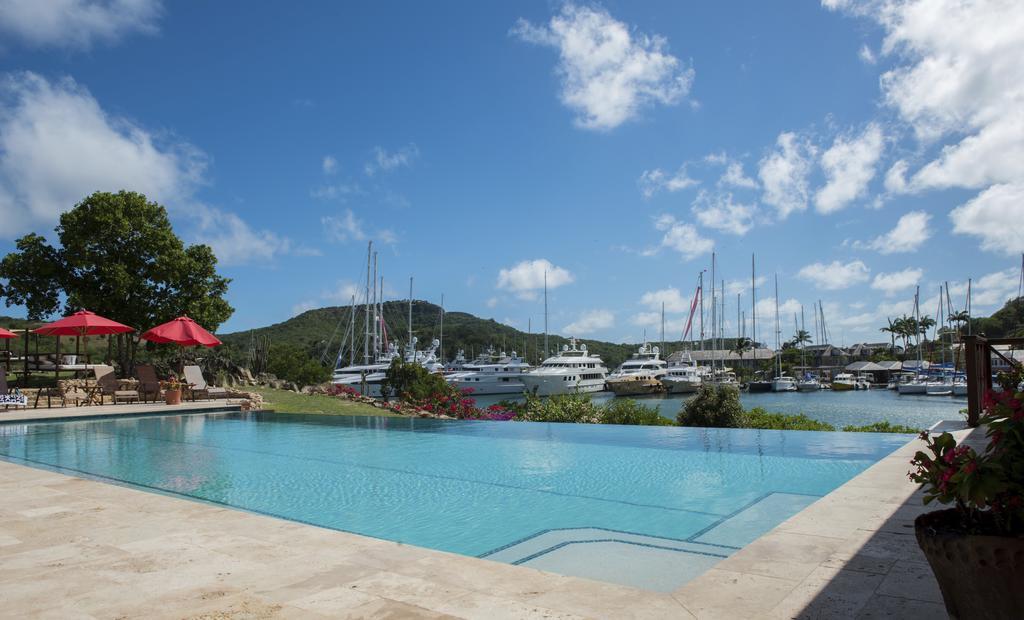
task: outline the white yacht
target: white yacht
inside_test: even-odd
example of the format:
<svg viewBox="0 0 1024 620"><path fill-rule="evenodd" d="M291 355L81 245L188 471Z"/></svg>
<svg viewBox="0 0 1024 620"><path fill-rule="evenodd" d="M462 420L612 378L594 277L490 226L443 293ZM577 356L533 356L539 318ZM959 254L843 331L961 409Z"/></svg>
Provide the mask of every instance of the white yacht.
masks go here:
<svg viewBox="0 0 1024 620"><path fill-rule="evenodd" d="M608 371L600 357L588 354L586 344L577 345L576 339L572 338L569 345L563 345L562 351L556 355L545 359L542 365L522 375L521 379L527 390L541 396L579 392L597 392L603 390Z"/></svg>
<svg viewBox="0 0 1024 620"><path fill-rule="evenodd" d="M805 374L804 378L800 379L796 384L797 390L801 392L813 392L818 391L822 388L820 381L816 376L809 374Z"/></svg>
<svg viewBox="0 0 1024 620"><path fill-rule="evenodd" d="M373 363L367 364L356 364L336 369L333 374L332 383L336 385L345 385L366 392L366 395L375 396L380 396L380 384L383 380L392 360L400 356L397 345L390 343L386 351L379 354ZM362 389L365 380L366 390Z"/></svg>
<svg viewBox="0 0 1024 620"><path fill-rule="evenodd" d="M965 376L959 375L954 378L952 388L952 396L968 396L968 385Z"/></svg>
<svg viewBox="0 0 1024 620"><path fill-rule="evenodd" d="M511 356L502 353L497 360L490 360L486 363L471 365L476 370L459 372L450 383L461 390L471 389L473 395L521 394L526 388L522 380L522 375L533 368L514 352L513 350Z"/></svg>
<svg viewBox="0 0 1024 620"><path fill-rule="evenodd" d="M949 396L953 394L953 381L947 377L941 377L937 380L927 381L925 388L925 393L930 396Z"/></svg>
<svg viewBox="0 0 1024 620"><path fill-rule="evenodd" d="M455 357L451 361L444 365L444 373L456 373L464 371L467 364L468 363L465 357L465 353L463 349L459 349Z"/></svg>
<svg viewBox="0 0 1024 620"><path fill-rule="evenodd" d="M798 389L796 379L787 375L779 375L772 380L772 392L784 392L795 391Z"/></svg>
<svg viewBox="0 0 1024 620"><path fill-rule="evenodd" d="M926 394L927 392L928 381L924 377L918 376L912 380L900 383L897 387L898 393L902 395L907 394Z"/></svg>
<svg viewBox="0 0 1024 620"><path fill-rule="evenodd" d="M692 393L699 390L708 371L707 367L699 367L693 361L670 363L667 368L665 375L661 377L661 382L669 394L676 394Z"/></svg>
<svg viewBox="0 0 1024 620"><path fill-rule="evenodd" d="M606 382L607 388L617 395L639 395L657 393L664 391L664 387L661 380L667 373L667 363L659 357L660 351L658 347L644 343L632 357L619 366L615 371L608 375Z"/></svg>
<svg viewBox="0 0 1024 620"><path fill-rule="evenodd" d="M856 389L856 378L851 373L839 373L831 380L831 389L834 391L851 391Z"/></svg>

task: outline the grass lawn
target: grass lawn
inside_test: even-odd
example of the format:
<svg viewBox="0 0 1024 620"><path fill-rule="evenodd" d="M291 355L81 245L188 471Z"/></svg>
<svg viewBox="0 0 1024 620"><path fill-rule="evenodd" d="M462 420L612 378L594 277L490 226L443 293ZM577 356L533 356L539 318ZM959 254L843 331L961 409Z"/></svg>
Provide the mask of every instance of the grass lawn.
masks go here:
<svg viewBox="0 0 1024 620"><path fill-rule="evenodd" d="M367 405L329 396L299 394L294 392L263 387L247 387L243 389L259 392L263 397L265 408L279 413L304 413L338 415L365 415L399 417L394 413Z"/></svg>

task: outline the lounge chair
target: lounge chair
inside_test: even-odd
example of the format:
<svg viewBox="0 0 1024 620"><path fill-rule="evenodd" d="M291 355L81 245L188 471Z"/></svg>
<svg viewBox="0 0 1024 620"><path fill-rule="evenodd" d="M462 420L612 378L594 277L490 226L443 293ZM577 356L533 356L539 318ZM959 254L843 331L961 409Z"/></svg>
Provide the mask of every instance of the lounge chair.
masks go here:
<svg viewBox="0 0 1024 620"><path fill-rule="evenodd" d="M115 405L121 402L139 402L139 392L136 390L121 390L112 367L107 365L97 365L94 369L96 380L101 389L102 396L110 396Z"/></svg>
<svg viewBox="0 0 1024 620"><path fill-rule="evenodd" d="M10 394L6 378L6 370L0 367L0 396L6 397L10 396ZM7 402L3 403L6 410L11 406L22 406L27 407L27 399L23 399L20 403L11 403Z"/></svg>
<svg viewBox="0 0 1024 620"><path fill-rule="evenodd" d="M226 389L222 387L209 386L206 381L199 366L184 366L184 371L185 381L190 385L189 390L192 395L192 400L195 400L197 395L204 395L206 399L223 398L227 398L228 394Z"/></svg>
<svg viewBox="0 0 1024 620"><path fill-rule="evenodd" d="M160 398L161 394L160 382L156 374L155 368L150 365L136 365L136 376L139 381L139 386L138 390L143 401L147 401L147 396L152 395L153 403Z"/></svg>

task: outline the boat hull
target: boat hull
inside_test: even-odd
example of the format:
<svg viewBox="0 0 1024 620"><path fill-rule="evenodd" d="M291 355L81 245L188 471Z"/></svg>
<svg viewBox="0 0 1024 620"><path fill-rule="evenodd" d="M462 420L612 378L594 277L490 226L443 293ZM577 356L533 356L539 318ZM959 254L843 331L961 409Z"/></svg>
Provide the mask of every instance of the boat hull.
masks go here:
<svg viewBox="0 0 1024 620"><path fill-rule="evenodd" d="M853 391L855 388L854 384L846 383L841 383L833 382L831 385L831 389L834 391Z"/></svg>
<svg viewBox="0 0 1024 620"><path fill-rule="evenodd" d="M539 396L548 396L572 393L591 393L603 391L605 384L604 379L587 379L576 382L564 381L562 375L549 375L540 377L535 377L526 376L522 379L526 392L534 393Z"/></svg>
<svg viewBox="0 0 1024 620"><path fill-rule="evenodd" d="M523 383L518 381L505 383L489 382L457 381L452 383L458 390L472 390L472 395L496 395L511 394L509 395L521 394L526 391L526 387Z"/></svg>
<svg viewBox="0 0 1024 620"><path fill-rule="evenodd" d="M953 393L953 387L951 384L941 383L937 383L933 384L926 385L926 394L930 396L951 396Z"/></svg>
<svg viewBox="0 0 1024 620"><path fill-rule="evenodd" d="M701 382L684 381L680 381L668 379L662 379L662 382L667 393L672 394L686 394L698 392L702 384Z"/></svg>
<svg viewBox="0 0 1024 620"><path fill-rule="evenodd" d="M636 378L628 377L630 378L623 378L611 379L606 381L606 387L617 396L646 395L660 393L665 391L664 385L657 379L652 377Z"/></svg>
<svg viewBox="0 0 1024 620"><path fill-rule="evenodd" d="M927 394L927 386L923 384L902 384L897 387L898 394Z"/></svg>
<svg viewBox="0 0 1024 620"><path fill-rule="evenodd" d="M772 382L760 381L754 382L748 382L747 386L748 392L768 392L772 391Z"/></svg>
<svg viewBox="0 0 1024 620"><path fill-rule="evenodd" d="M817 382L809 382L807 383L798 383L796 387L797 387L797 391L804 392L813 392L821 390L821 384Z"/></svg>

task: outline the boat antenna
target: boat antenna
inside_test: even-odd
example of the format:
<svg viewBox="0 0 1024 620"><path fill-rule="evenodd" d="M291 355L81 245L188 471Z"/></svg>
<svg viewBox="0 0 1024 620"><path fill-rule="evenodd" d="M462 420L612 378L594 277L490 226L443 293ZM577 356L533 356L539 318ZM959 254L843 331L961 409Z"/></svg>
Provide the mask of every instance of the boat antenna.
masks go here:
<svg viewBox="0 0 1024 620"><path fill-rule="evenodd" d="M661 353L664 354L665 350L665 304L662 300L661 309Z"/></svg>
<svg viewBox="0 0 1024 620"><path fill-rule="evenodd" d="M699 274L699 279L698 288L700 304L700 319L699 323L700 333L700 349L703 353L705 349L704 342L705 335L704 326L704 313L705 315L704 304L703 275L706 270L702 270Z"/></svg>
<svg viewBox="0 0 1024 620"><path fill-rule="evenodd" d="M440 327L439 350L439 359L443 364L444 358L443 338L444 334L443 328L444 322L444 295L442 292L441 296L440 311Z"/></svg>
<svg viewBox="0 0 1024 620"><path fill-rule="evenodd" d="M413 277L410 275L409 297L408 312L408 340L411 354L415 361L415 349L413 345L413 333L412 310L413 300L412 302L413 290Z"/></svg>
<svg viewBox="0 0 1024 620"><path fill-rule="evenodd" d="M752 300L751 304L752 312L752 319L751 323L752 327L751 331L752 337L752 343L754 350L755 367L756 365L757 333L756 332L756 284L755 261L755 255L752 253L752 260L751 264L752 268L751 275L751 284Z"/></svg>

